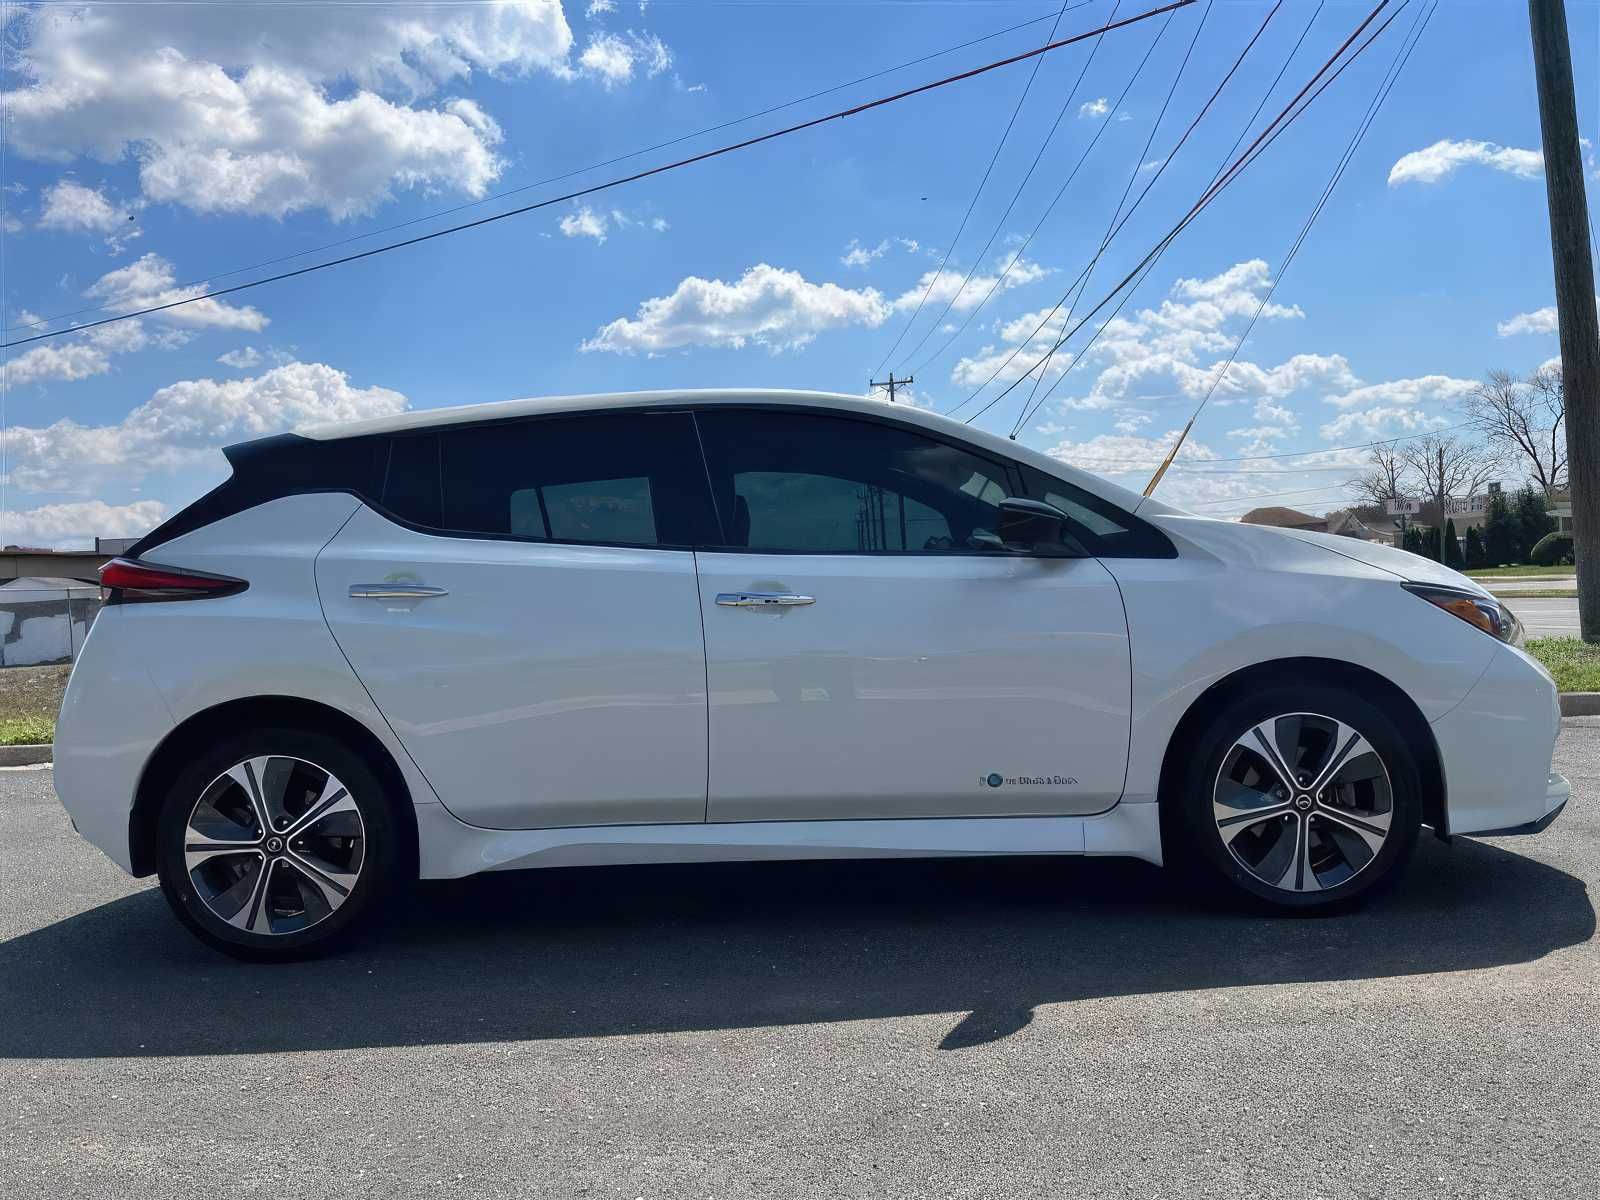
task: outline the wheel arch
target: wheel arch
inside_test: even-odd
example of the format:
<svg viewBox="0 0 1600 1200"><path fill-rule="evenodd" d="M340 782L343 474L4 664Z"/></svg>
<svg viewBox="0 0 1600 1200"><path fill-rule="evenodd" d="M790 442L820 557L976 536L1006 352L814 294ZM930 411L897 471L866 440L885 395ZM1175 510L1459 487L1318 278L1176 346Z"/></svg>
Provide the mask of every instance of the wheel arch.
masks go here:
<svg viewBox="0 0 1600 1200"><path fill-rule="evenodd" d="M1392 681L1365 667L1343 661L1309 657L1270 660L1239 669L1214 682L1189 705L1168 742L1159 777L1159 797L1164 835L1181 827L1172 806L1176 804L1187 754L1212 714L1241 695L1272 685L1310 681L1347 687L1378 703L1394 718L1414 750L1422 787L1422 819L1441 839L1449 837L1446 783L1437 743L1428 722L1414 701Z"/></svg>
<svg viewBox="0 0 1600 1200"><path fill-rule="evenodd" d="M172 729L153 752L140 775L129 820L129 843L132 874L143 877L155 873L157 860L156 831L161 806L192 747L206 740L250 726L276 725L329 734L343 740L369 761L386 785L385 797L395 812L398 827L404 832L406 860L414 875L419 853L417 826L410 792L400 768L381 740L356 718L329 705L298 697L270 695L234 699L197 712Z"/></svg>

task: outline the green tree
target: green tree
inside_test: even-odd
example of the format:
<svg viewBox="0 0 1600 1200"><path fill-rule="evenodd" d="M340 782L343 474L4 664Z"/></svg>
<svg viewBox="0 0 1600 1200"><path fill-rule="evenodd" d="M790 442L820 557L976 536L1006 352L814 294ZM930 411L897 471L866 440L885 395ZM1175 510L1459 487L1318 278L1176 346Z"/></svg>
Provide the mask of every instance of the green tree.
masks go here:
<svg viewBox="0 0 1600 1200"><path fill-rule="evenodd" d="M1444 549L1445 557L1445 565L1458 570L1464 565L1461 547L1453 519L1447 519L1445 527Z"/></svg>
<svg viewBox="0 0 1600 1200"><path fill-rule="evenodd" d="M1497 491L1490 496L1483 528L1484 565L1491 567L1505 565L1515 562L1518 532L1517 523L1503 492Z"/></svg>
<svg viewBox="0 0 1600 1200"><path fill-rule="evenodd" d="M1465 540L1465 565L1469 570L1485 566L1483 539L1477 527L1473 526L1468 528Z"/></svg>
<svg viewBox="0 0 1600 1200"><path fill-rule="evenodd" d="M1438 560L1438 534L1430 527L1414 523L1409 525L1404 535L1403 548L1411 552L1427 558Z"/></svg>
<svg viewBox="0 0 1600 1200"><path fill-rule="evenodd" d="M1557 523L1547 512L1548 505L1545 493L1531 484L1527 484L1516 493L1512 513L1516 526L1517 561L1527 561L1534 546L1549 533L1555 531Z"/></svg>

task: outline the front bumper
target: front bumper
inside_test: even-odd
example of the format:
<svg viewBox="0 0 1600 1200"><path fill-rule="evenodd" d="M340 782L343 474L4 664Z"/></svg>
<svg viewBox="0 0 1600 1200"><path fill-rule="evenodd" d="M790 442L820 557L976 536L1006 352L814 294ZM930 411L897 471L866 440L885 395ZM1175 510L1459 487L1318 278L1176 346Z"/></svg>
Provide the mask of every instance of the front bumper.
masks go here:
<svg viewBox="0 0 1600 1200"><path fill-rule="evenodd" d="M1562 775L1552 772L1549 776L1545 799L1545 810L1543 815L1534 820L1518 825L1474 832L1469 836L1480 837L1526 836L1540 833L1551 825L1563 811L1570 797L1571 783Z"/></svg>

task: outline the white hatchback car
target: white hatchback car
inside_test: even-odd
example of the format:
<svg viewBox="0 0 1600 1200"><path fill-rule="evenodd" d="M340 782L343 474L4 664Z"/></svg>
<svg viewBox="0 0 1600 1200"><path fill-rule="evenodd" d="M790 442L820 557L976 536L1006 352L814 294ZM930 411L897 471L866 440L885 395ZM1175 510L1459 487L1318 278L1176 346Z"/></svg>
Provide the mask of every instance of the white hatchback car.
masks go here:
<svg viewBox="0 0 1600 1200"><path fill-rule="evenodd" d="M55 784L77 830L135 876L156 872L176 915L208 944L245 956L293 955L326 945L384 911L408 881L522 867L749 859L1021 854L1125 855L1180 864L1258 900L1302 910L1352 899L1397 874L1426 824L1439 835L1536 832L1556 817L1570 789L1549 767L1560 715L1551 677L1521 650L1517 620L1478 585L1427 560L1353 540L1204 519L1140 497L1029 449L914 409L830 394L743 391L652 393L509 402L307 430L229 448L232 477L102 570L109 594L72 675L58 729Z"/></svg>

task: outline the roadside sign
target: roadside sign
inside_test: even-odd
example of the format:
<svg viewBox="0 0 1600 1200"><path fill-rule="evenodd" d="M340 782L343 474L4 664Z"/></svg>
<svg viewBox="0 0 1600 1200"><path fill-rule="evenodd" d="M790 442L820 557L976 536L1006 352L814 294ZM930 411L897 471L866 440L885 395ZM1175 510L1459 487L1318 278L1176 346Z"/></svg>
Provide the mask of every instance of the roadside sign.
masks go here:
<svg viewBox="0 0 1600 1200"><path fill-rule="evenodd" d="M1417 500L1392 498L1386 501L1386 510L1388 515L1395 516L1405 515L1409 516L1419 514L1421 509L1421 502Z"/></svg>

